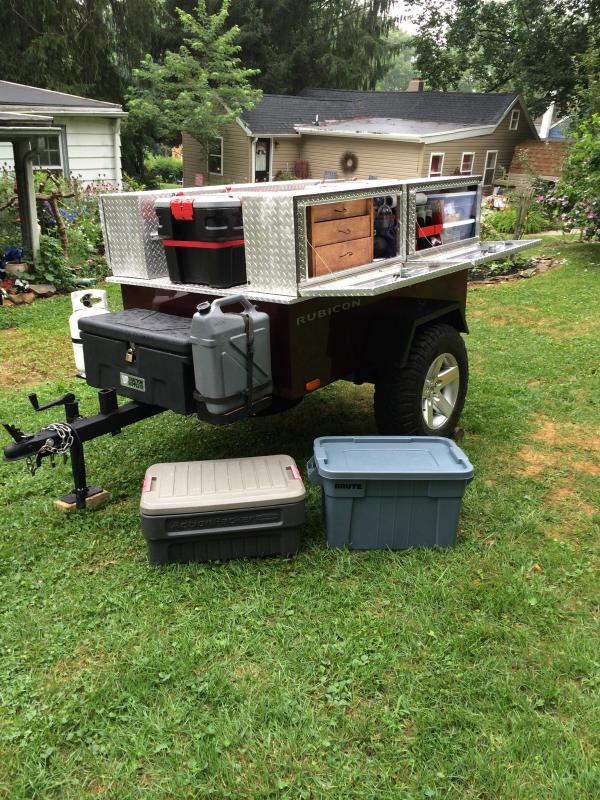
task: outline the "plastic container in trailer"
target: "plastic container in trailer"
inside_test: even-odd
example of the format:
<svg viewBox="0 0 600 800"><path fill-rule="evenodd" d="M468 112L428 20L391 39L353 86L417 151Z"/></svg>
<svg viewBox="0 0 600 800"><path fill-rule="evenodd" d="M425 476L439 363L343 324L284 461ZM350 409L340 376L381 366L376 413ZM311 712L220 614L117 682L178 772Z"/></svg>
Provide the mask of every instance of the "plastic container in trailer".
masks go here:
<svg viewBox="0 0 600 800"><path fill-rule="evenodd" d="M148 468L144 480L140 505L142 532L148 543L148 559L151 564L181 563L294 554L299 550L301 529L305 519L305 489L295 461L287 455L222 460L156 464Z"/></svg>
<svg viewBox="0 0 600 800"><path fill-rule="evenodd" d="M322 437L315 440L313 457L307 464L310 481L322 486L328 546L334 548L400 550L415 547L449 547L455 545L462 498L467 484L473 477L473 468L463 451L451 440L440 437Z"/></svg>
<svg viewBox="0 0 600 800"><path fill-rule="evenodd" d="M218 193L220 194L190 195L181 195L159 198L155 201L154 205L158 221L158 235L162 238L221 242L244 239L241 202L240 198L230 194Z"/></svg>
<svg viewBox="0 0 600 800"><path fill-rule="evenodd" d="M158 234L164 246L169 276L173 282L202 284L217 288L225 288L246 283L245 248L242 217L241 200L235 196L217 194L200 196L179 196L172 198L159 198L155 203L155 209L159 223Z"/></svg>

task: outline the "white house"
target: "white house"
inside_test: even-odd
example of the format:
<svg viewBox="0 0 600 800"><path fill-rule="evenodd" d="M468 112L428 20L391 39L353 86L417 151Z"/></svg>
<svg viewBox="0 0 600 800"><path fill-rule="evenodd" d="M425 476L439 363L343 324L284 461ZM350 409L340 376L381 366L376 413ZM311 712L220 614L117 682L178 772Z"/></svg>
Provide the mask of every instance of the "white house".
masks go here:
<svg viewBox="0 0 600 800"><path fill-rule="evenodd" d="M127 116L120 105L30 86L0 80L0 113L43 115L53 118L53 134L44 136L44 147L33 159L33 168L48 168L67 176L78 176L85 184L105 182L121 187L121 160L120 127L121 119ZM7 141L0 141L0 167L5 165L10 169L14 168L13 146Z"/></svg>

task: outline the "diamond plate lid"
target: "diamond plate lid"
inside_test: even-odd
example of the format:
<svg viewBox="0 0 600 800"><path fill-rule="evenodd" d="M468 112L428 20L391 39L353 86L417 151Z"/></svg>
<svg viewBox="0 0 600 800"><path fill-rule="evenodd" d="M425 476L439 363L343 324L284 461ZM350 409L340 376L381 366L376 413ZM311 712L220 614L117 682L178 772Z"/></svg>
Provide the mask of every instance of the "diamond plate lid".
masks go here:
<svg viewBox="0 0 600 800"><path fill-rule="evenodd" d="M144 515L182 514L232 509L280 505L302 501L305 496L305 489L295 461L287 454L258 457L220 460L155 464L147 469L142 489L140 508Z"/></svg>

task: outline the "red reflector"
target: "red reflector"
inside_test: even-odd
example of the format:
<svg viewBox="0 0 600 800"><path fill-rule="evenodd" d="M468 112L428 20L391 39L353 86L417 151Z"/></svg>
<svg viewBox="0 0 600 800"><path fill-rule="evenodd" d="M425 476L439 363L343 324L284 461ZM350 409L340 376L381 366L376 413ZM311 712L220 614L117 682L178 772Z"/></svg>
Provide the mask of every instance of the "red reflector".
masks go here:
<svg viewBox="0 0 600 800"><path fill-rule="evenodd" d="M321 382L318 378L310 381L305 384L305 387L308 392L313 391L321 387Z"/></svg>
<svg viewBox="0 0 600 800"><path fill-rule="evenodd" d="M171 212L174 219L181 221L192 221L194 216L193 205L193 198L187 197L183 197L176 197L171 199L170 204Z"/></svg>

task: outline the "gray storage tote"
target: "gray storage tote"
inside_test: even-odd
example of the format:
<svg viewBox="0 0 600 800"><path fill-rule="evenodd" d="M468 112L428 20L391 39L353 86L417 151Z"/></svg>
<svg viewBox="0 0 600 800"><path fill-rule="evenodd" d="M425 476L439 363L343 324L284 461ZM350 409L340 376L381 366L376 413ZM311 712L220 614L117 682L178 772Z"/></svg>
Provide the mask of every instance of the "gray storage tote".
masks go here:
<svg viewBox="0 0 600 800"><path fill-rule="evenodd" d="M149 562L153 564L180 563L293 554L299 549L301 529L305 519L305 489L295 462L289 455L277 455L217 460L155 464L146 471L140 504L142 532L148 543Z"/></svg>
<svg viewBox="0 0 600 800"><path fill-rule="evenodd" d="M464 453L453 441L440 437L320 437L314 441L314 455L307 464L309 481L323 486L323 500L328 546L334 548L399 550L414 547L449 547L455 545L462 498L466 485L473 478L473 467Z"/></svg>

